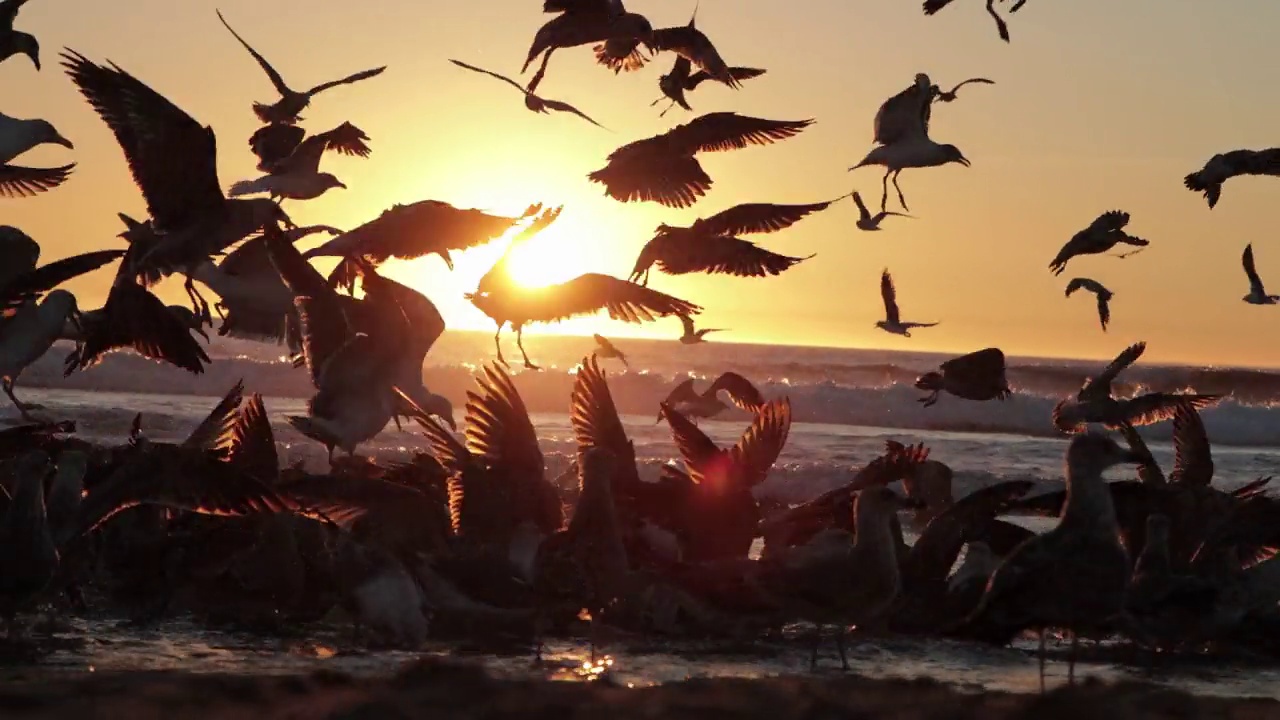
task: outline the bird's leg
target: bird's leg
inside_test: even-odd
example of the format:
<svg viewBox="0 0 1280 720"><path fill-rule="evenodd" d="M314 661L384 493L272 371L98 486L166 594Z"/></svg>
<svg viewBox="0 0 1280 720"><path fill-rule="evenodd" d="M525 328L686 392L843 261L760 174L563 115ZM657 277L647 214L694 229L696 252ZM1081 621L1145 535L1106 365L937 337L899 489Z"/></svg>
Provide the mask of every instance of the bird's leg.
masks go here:
<svg viewBox="0 0 1280 720"><path fill-rule="evenodd" d="M1038 653L1040 690L1042 694L1045 692L1045 655L1046 647L1045 628L1039 628L1039 648Z"/></svg>
<svg viewBox="0 0 1280 720"><path fill-rule="evenodd" d="M837 628L836 643L838 652L841 662L842 671L848 672L850 669L847 659L846 646L846 628L843 626Z"/></svg>
<svg viewBox="0 0 1280 720"><path fill-rule="evenodd" d="M534 636L534 664L536 665L542 662L544 626L543 614L539 611L535 611L534 616L534 626L533 630Z"/></svg>
<svg viewBox="0 0 1280 720"><path fill-rule="evenodd" d="M1017 0L1014 5L1009 8L1010 13L1016 12L1024 5L1027 0Z"/></svg>
<svg viewBox="0 0 1280 720"><path fill-rule="evenodd" d="M649 281L650 273L651 266L646 268L643 274L642 281L642 286L646 287Z"/></svg>
<svg viewBox="0 0 1280 720"><path fill-rule="evenodd" d="M535 75L526 88L527 93L534 93L545 76L549 60L556 48L547 49L539 68Z"/></svg>
<svg viewBox="0 0 1280 720"><path fill-rule="evenodd" d="M905 198L898 183L898 176L902 170L896 170L893 174L893 183L902 207L905 210L909 211L909 209L905 202Z"/></svg>
<svg viewBox="0 0 1280 720"><path fill-rule="evenodd" d="M1076 657L1078 649L1078 638L1077 634L1074 630L1070 630L1070 644L1068 656L1068 683L1074 685L1074 666L1076 661Z"/></svg>
<svg viewBox="0 0 1280 720"><path fill-rule="evenodd" d="M497 333L495 333L494 339L498 362L504 366L510 368L509 364L505 360L502 354L500 343L501 326L499 326Z"/></svg>
<svg viewBox="0 0 1280 720"><path fill-rule="evenodd" d="M219 318L224 324L226 320L226 309L225 304L221 301L217 301L213 306L214 310L218 313Z"/></svg>
<svg viewBox="0 0 1280 720"><path fill-rule="evenodd" d="M393 420L398 432L403 432L402 426L400 420L400 415L398 414L393 415Z"/></svg>
<svg viewBox="0 0 1280 720"><path fill-rule="evenodd" d="M517 327L517 344L523 356L525 367L532 370L540 370L541 368L533 364L529 359L522 343L522 335L523 325Z"/></svg>
<svg viewBox="0 0 1280 720"><path fill-rule="evenodd" d="M5 379L2 384L3 390L20 412L23 419L29 421L33 421L36 419L30 414L30 410L43 409L43 406L36 404L29 404L23 403L17 399L14 393L14 379Z"/></svg>
<svg viewBox="0 0 1280 720"><path fill-rule="evenodd" d="M676 106L676 102L672 101L660 114L660 118L663 117Z"/></svg>
<svg viewBox="0 0 1280 720"><path fill-rule="evenodd" d="M889 178L893 171L889 168L886 172L882 180L882 195L881 212L887 211L887 191Z"/></svg>
<svg viewBox="0 0 1280 720"><path fill-rule="evenodd" d="M212 318L208 304L195 286L193 278L188 275L184 285L193 303L193 309L201 321L201 323L212 327L213 323Z"/></svg>

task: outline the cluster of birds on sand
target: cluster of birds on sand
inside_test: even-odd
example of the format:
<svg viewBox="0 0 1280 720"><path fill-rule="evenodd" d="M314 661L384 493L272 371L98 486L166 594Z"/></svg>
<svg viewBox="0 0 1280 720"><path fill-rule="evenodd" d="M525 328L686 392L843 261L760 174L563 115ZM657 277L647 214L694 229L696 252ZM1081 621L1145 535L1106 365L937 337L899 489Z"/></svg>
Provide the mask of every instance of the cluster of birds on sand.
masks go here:
<svg viewBox="0 0 1280 720"><path fill-rule="evenodd" d="M264 175L221 190L213 131L126 70L68 49L60 57L67 75L118 141L149 214L142 222L122 213L124 249L96 250L40 266L40 245L15 227L0 228L0 369L6 394L29 422L0 432L0 613L10 620L39 601L76 609L99 600L146 620L179 608L211 621L271 627L319 620L340 606L377 639L414 646L429 636L511 634L537 639L580 622L669 635L759 636L796 620L836 627L843 660L845 628L1008 642L1023 630L1063 629L1075 638L1120 634L1159 650L1241 645L1264 651L1280 617L1280 505L1263 493L1267 478L1230 493L1214 487L1210 447L1198 414L1217 396L1160 392L1117 398L1115 378L1146 350L1136 343L1052 412L1054 425L1073 436L1066 451L1066 490L1032 497L1028 481L1003 482L955 500L949 470L923 447L894 443L838 489L795 507L763 506L755 492L785 447L793 416L788 398L766 399L744 376L726 372L699 393L688 379L659 404L684 464L665 466L657 483L642 479L597 357L627 359L606 337L577 369L569 406L578 458L563 478L549 479L532 422L501 357L500 333L510 323L526 367L536 368L521 345L524 326L600 311L633 323L676 315L689 345L720 329L694 327L700 306L647 287L650 272L775 276L805 259L770 252L739 236L781 231L843 198L803 205L740 204L680 228L661 224L626 279L592 273L534 292L510 280L511 251L557 220L562 209L533 204L519 216L501 216L430 200L392 207L354 230L294 225L280 203L314 198L343 183L318 168L327 151L368 157L368 137L350 122L309 136L300 116L318 94L382 74L380 67L298 92L219 14L219 20L265 71L281 97L252 107L263 124L248 141ZM236 385L182 444L149 441L138 418L127 443L105 448L74 438L74 422L41 422L13 392L20 373L61 338L76 343L64 370L82 372L120 348L200 374L211 359L195 338L214 326L211 309L221 316L217 334L284 343L316 386L305 415L288 417L291 426L328 449L328 474L281 466L263 398ZM551 19L536 34L524 68L542 62L527 86L458 60L455 65L513 83L533 112L566 111L595 122L572 106L535 95L556 50L592 44L597 62L616 72L633 72L664 51L675 63L659 83L663 96L688 111L690 93L709 80L734 88L765 71L728 65L696 23L659 30L616 0L544 0ZM423 387L421 365L446 324L428 297L377 272L383 261L437 255L452 269L453 254L509 235L509 248L467 297L498 324L497 364L483 368L467 398L461 440L450 401ZM774 121L718 111L620 148L589 178L617 200L691 207L713 187L696 155L774 143L802 133L812 120ZM969 162L958 149L929 139L932 103L954 101L960 86L944 92L923 74L878 109L873 150L857 165L886 167L880 213L872 215L857 192L858 228L877 231L887 217L888 187L906 169ZM990 347L946 362L916 381L927 407L946 394L974 403L1008 398L1004 354ZM1185 182L1216 205L1223 181L1240 174L1280 174L1280 150L1220 154ZM1077 256L1148 243L1125 232L1130 216L1113 210L1073 237L1050 266L1058 274ZM420 424L430 450L386 466L354 456L358 446L402 419ZM41 143L73 146L46 121L0 118L3 163ZM5 164L0 186L10 197L57 188L74 168L32 169ZM720 393L753 418L735 446L721 448L695 424L728 408ZM105 305L85 312L61 283L118 262ZM23 0L0 1L0 59L24 52L39 66L38 42L12 27ZM1167 477L1133 428L1172 419L1178 456ZM886 316L877 326L900 336L937 323L903 322L888 270L880 281ZM184 276L192 307L165 305L149 288L173 274ZM1001 517L1018 510L1060 517L1055 529L1039 536ZM1086 277L1067 286L1096 293L1104 330L1112 293ZM1139 480L1106 483L1104 469L1137 463ZM1245 250L1252 302L1271 303ZM907 546L898 511L906 509L919 540ZM327 278L310 264L318 256L341 259ZM316 232L333 238L304 253L295 244ZM1129 447L1087 427L1094 424L1121 431ZM196 282L218 294L212 309ZM928 15L950 3L928 0Z"/></svg>

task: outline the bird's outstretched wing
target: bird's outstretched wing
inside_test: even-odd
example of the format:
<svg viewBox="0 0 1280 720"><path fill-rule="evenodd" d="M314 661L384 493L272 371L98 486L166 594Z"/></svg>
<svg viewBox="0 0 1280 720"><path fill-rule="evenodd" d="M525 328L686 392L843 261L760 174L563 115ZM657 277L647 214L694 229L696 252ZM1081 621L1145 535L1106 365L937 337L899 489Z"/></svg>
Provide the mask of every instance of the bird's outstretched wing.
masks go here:
<svg viewBox="0 0 1280 720"><path fill-rule="evenodd" d="M594 356L584 359L576 375L571 397L571 411L570 420L580 452L591 447L600 447L609 450L618 461L619 472L615 484L624 496L641 481L636 470L634 446L627 435L619 416L604 374Z"/></svg>
<svg viewBox="0 0 1280 720"><path fill-rule="evenodd" d="M1119 231L1126 227L1130 220L1129 213L1117 210L1113 210L1104 213L1095 219L1088 228L1087 232L1094 234L1102 234Z"/></svg>
<svg viewBox="0 0 1280 720"><path fill-rule="evenodd" d="M765 405L765 400L757 388L748 379L737 373L728 371L721 374L708 389L707 394L713 396L719 391L723 390L736 407L758 414Z"/></svg>
<svg viewBox="0 0 1280 720"><path fill-rule="evenodd" d="M1214 471L1210 441L1202 421L1194 405L1187 403L1178 407L1173 417L1173 439L1175 450L1175 465L1169 477L1170 482L1206 487L1210 485Z"/></svg>
<svg viewBox="0 0 1280 720"><path fill-rule="evenodd" d="M758 77L766 73L766 70L762 69L742 67L730 67L729 72L733 79L738 82ZM703 82L714 78L704 70L702 70L689 76L683 85L685 89L691 91L695 89ZM681 60L687 63L687 59L681 57Z"/></svg>
<svg viewBox="0 0 1280 720"><path fill-rule="evenodd" d="M225 200L217 175L215 138L211 129L203 126L171 102L117 66L106 67L94 63L78 53L67 49L62 55L64 67L81 92L110 128L123 150L135 182L145 198L156 229L160 231L188 227L198 219L225 213Z"/></svg>
<svg viewBox="0 0 1280 720"><path fill-rule="evenodd" d="M219 402L197 426L189 434L182 444L184 447L213 451L218 448L220 439L228 430L234 422L235 415L243 401L244 384L242 379L233 385Z"/></svg>
<svg viewBox="0 0 1280 720"><path fill-rule="evenodd" d="M495 72L483 69L451 58L450 62L465 69L478 73L484 74L502 81L514 87L523 94L528 94L526 88L514 80L508 77Z"/></svg>
<svg viewBox="0 0 1280 720"><path fill-rule="evenodd" d="M705 478L713 459L719 457L722 451L709 437L680 412L663 403L661 407L661 417L665 418L669 424L676 447L687 468L689 476L695 483L701 483Z"/></svg>
<svg viewBox="0 0 1280 720"><path fill-rule="evenodd" d="M896 292L891 275L890 275L886 268L882 273L880 288L883 302L885 307L886 319L889 324L898 324L900 321L900 315L899 308L896 302Z"/></svg>
<svg viewBox="0 0 1280 720"><path fill-rule="evenodd" d="M356 262L360 269L366 303L372 302L379 307L397 308L396 313L402 313L412 331L408 343L415 353L425 356L446 329L445 321L433 302L422 293L378 274L371 265L361 260Z"/></svg>
<svg viewBox="0 0 1280 720"><path fill-rule="evenodd" d="M268 61L242 38L227 22L219 10L217 14L224 27L235 37L257 62L266 74L279 94L283 96L290 94L290 90L279 73L270 65Z"/></svg>
<svg viewBox="0 0 1280 720"><path fill-rule="evenodd" d="M1092 392L1111 394L1111 386L1118 374L1136 362L1145 351L1146 343L1141 341L1130 346L1123 351L1096 377L1087 382L1080 394Z"/></svg>
<svg viewBox="0 0 1280 720"><path fill-rule="evenodd" d="M1003 381L1006 370L1006 359L1000 348L987 348L946 361L939 366L948 377L954 378L965 385L984 385L994 379Z"/></svg>
<svg viewBox="0 0 1280 720"><path fill-rule="evenodd" d="M1157 392L1138 396L1126 402L1125 409L1125 421L1135 426L1150 425L1174 418L1179 410L1184 406L1197 409L1210 407L1218 402L1222 396L1216 395L1164 393Z"/></svg>
<svg viewBox="0 0 1280 720"><path fill-rule="evenodd" d="M11 29L19 11L28 0L4 0L0 5L0 28Z"/></svg>
<svg viewBox="0 0 1280 720"><path fill-rule="evenodd" d="M67 165L51 168L37 168L9 165L0 165L0 195L11 198L30 197L57 187L66 181L75 167L73 163Z"/></svg>
<svg viewBox="0 0 1280 720"><path fill-rule="evenodd" d="M988 84L994 84L994 81L984 78L971 78L963 81L954 86L951 90L942 94L954 97L958 90L965 85L973 83Z"/></svg>
<svg viewBox="0 0 1280 720"><path fill-rule="evenodd" d="M744 116L729 112L718 112L704 115L686 124L677 127L662 136L672 147L689 156L697 152L712 152L746 148L751 145L766 145L795 136L814 123L812 119L796 121L777 121Z"/></svg>
<svg viewBox="0 0 1280 720"><path fill-rule="evenodd" d="M524 218L492 215L477 209L460 209L442 201L426 200L406 205L395 205L372 220L306 253L307 258L332 255L349 257L366 256L379 264L389 258L412 259L432 253L445 253L450 250L461 250L479 246L503 234Z"/></svg>
<svg viewBox="0 0 1280 720"><path fill-rule="evenodd" d="M1261 279L1256 270L1252 245L1248 244L1243 252L1242 259L1244 270L1249 280L1251 291L1254 293L1265 296L1265 289Z"/></svg>
<svg viewBox="0 0 1280 720"><path fill-rule="evenodd" d="M686 301L628 281L605 275L588 273L561 284L542 288L528 298L524 306L530 316L548 322L605 309L612 319L633 323L639 323L670 315L689 315L701 312L701 307Z"/></svg>
<svg viewBox="0 0 1280 720"><path fill-rule="evenodd" d="M871 215L869 211L861 197L860 193L855 191L851 194L855 204L858 209L859 213L861 219L870 219Z"/></svg>
<svg viewBox="0 0 1280 720"><path fill-rule="evenodd" d="M694 26L683 26L657 30L653 34L652 46L654 50L672 51L689 60L712 78L733 88L741 87L738 81L733 75L729 67L708 37Z"/></svg>
<svg viewBox="0 0 1280 720"><path fill-rule="evenodd" d="M1280 147L1266 150L1237 150L1215 155L1198 171L1185 176L1184 183L1187 188L1204 194L1210 208L1215 207L1220 198L1222 183L1231 178L1247 174L1280 176Z"/></svg>
<svg viewBox="0 0 1280 720"><path fill-rule="evenodd" d="M269 172L274 165L292 155L306 137L306 131L302 126L280 123L273 123L262 126L252 134L249 140L250 147L259 160L258 170Z"/></svg>
<svg viewBox="0 0 1280 720"><path fill-rule="evenodd" d="M306 173L314 173L318 171L320 161L324 151L333 150L348 156L367 157L371 154L371 150L364 142L370 139L365 133L349 122L345 122L331 130L311 136L298 145L289 158L276 168L275 173L301 172Z"/></svg>
<svg viewBox="0 0 1280 720"><path fill-rule="evenodd" d="M254 392L232 416L231 421L218 440L218 446L224 454L226 460L243 472L264 483L272 484L279 474L279 460L272 429L260 394Z"/></svg>
<svg viewBox="0 0 1280 720"><path fill-rule="evenodd" d="M0 285L0 309L5 309L12 303L48 291L76 277L98 269L107 264L124 256L126 251L117 249L93 251L65 258L15 276Z"/></svg>
<svg viewBox="0 0 1280 720"><path fill-rule="evenodd" d="M306 94L312 96L331 88L346 84L350 84L377 76L386 70L386 65L381 67L365 70L340 79L323 83L310 89Z"/></svg>
<svg viewBox="0 0 1280 720"><path fill-rule="evenodd" d="M735 446L729 450L730 457L740 470L740 476L749 487L754 487L764 481L783 450L789 435L792 419L789 397L767 403L757 409L756 417Z"/></svg>
<svg viewBox="0 0 1280 720"><path fill-rule="evenodd" d="M927 136L932 100L927 88L921 87L921 83L917 83L890 98L884 102L878 110L873 123L875 142L885 146L913 136Z"/></svg>
<svg viewBox="0 0 1280 720"><path fill-rule="evenodd" d="M573 114L589 122L594 125L603 129L608 129L590 117L573 106L565 102L553 100L543 99L543 105L547 108L560 112L565 112Z"/></svg>
<svg viewBox="0 0 1280 720"><path fill-rule="evenodd" d="M84 343L66 359L64 374L68 375L78 369L86 369L96 364L105 354L118 349L128 348L147 358L167 362L195 374L200 374L210 359L204 350L191 334L191 328L169 310L162 301L143 287L132 282L117 282L112 288L104 305L102 322L87 328Z"/></svg>
<svg viewBox="0 0 1280 720"><path fill-rule="evenodd" d="M694 389L694 378L687 378L670 391L663 403L669 405L673 405L677 403L695 401L699 399L699 395Z"/></svg>
<svg viewBox="0 0 1280 720"><path fill-rule="evenodd" d="M662 270L670 274L685 274L693 272L703 272L711 274L725 274L741 277L759 277L776 276L796 264L812 257L795 257L778 254L745 240L729 236L711 235L693 242L667 245L657 261Z"/></svg>
<svg viewBox="0 0 1280 720"><path fill-rule="evenodd" d="M769 233L788 228L813 213L824 210L836 201L832 200L818 203L789 205L762 203L740 204L695 223L694 229L717 235L735 235L753 233Z"/></svg>

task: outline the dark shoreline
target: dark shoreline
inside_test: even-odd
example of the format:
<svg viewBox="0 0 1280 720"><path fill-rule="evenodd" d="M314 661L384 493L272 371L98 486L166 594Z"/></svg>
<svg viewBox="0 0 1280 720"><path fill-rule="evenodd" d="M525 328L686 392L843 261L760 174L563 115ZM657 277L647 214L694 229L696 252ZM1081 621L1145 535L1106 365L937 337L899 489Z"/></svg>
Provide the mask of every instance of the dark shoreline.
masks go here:
<svg viewBox="0 0 1280 720"><path fill-rule="evenodd" d="M168 671L94 674L77 677L53 675L11 680L0 690L0 713L5 717L58 718L128 717L134 720L157 718L361 718L608 718L612 719L753 718L776 720L831 718L1030 719L1067 718L1214 718L1247 719L1280 717L1280 701L1271 699L1197 697L1181 691L1138 682L1107 684L1090 680L1041 695L967 691L932 680L875 680L854 676L697 679L637 689L618 688L606 681L570 682L496 679L475 665L436 660L413 662L391 677L368 679L330 671L288 676L205 674Z"/></svg>

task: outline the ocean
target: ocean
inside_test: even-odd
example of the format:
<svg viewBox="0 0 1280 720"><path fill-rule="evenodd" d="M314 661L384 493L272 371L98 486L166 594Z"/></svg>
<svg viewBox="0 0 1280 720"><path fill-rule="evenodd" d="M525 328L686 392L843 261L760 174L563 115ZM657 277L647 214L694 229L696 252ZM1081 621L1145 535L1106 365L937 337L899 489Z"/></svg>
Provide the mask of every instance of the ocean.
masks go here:
<svg viewBox="0 0 1280 720"><path fill-rule="evenodd" d="M948 358L935 354L720 343L686 346L674 342L620 339L615 343L628 357L629 368L616 360L601 360L644 476L652 478L677 455L665 423L656 423L658 402L680 380L692 375L703 387L722 371L733 370L754 381L767 398L789 396L795 422L778 464L758 492L789 502L799 502L846 482L855 470L882 452L885 440L924 444L955 471L956 497L999 480L1030 479L1047 488L1061 484L1065 438L1050 425L1050 408L1106 362L1009 358L1008 379L1015 394L1005 402L974 403L946 395L930 409L922 406L913 379ZM263 393L283 459L323 469L323 448L297 434L282 419L302 412L311 390L307 375L283 362L283 347L216 337L208 350L214 361L200 377L126 353L115 353L90 370L62 378L62 359L71 348L61 343L24 373L16 390L21 400L43 404L42 417L77 420L80 436L100 442L121 442L136 412L141 414L144 433L156 440L181 440L237 380L244 379L246 391ZM339 629L288 641L209 631L176 621L142 631L101 619L73 620L72 641L46 661L49 669L171 669L285 672L326 664L354 671L384 672L412 654L344 649ZM1280 472L1280 371L1146 365L1140 363L1122 375L1117 393L1179 389L1228 395L1219 405L1201 413L1214 448L1215 482L1225 489ZM851 643L853 670L871 676L931 676L960 684L1033 691L1039 685L1032 643L999 650L933 641L883 639ZM639 644L631 637L604 649L614 658L613 674L621 683L646 684L702 675L766 675L807 671L807 645L761 641L742 648ZM588 337L529 336L524 344L543 371L513 370L514 380L532 415L551 475L559 474L575 450L567 413L574 368L595 346ZM1202 693L1280 696L1280 671L1231 663L1162 660L1154 670L1104 654L1080 667L1083 674L1107 677L1140 676ZM423 368L426 387L451 399L459 424L474 371L494 358L491 334L450 331L436 344ZM551 644L551 669L532 667L527 656L477 650L466 653L501 674L575 676L588 650L570 641ZM398 460L426 444L410 423L398 431L393 424L360 453L382 460ZM700 425L720 445L732 445L749 421L748 414L732 409ZM1163 468L1172 468L1169 423L1141 430ZM838 667L832 643L823 646L825 666ZM1051 664L1052 681L1065 679L1065 664ZM513 340L503 346L508 361L519 361ZM6 406L0 422L16 422L16 411ZM1118 469L1108 475L1118 480L1133 471ZM427 652L454 652L442 646Z"/></svg>

